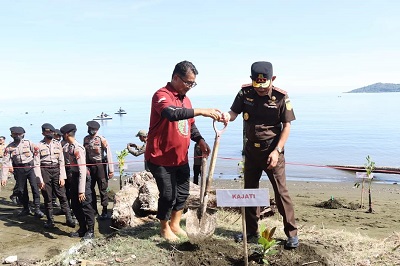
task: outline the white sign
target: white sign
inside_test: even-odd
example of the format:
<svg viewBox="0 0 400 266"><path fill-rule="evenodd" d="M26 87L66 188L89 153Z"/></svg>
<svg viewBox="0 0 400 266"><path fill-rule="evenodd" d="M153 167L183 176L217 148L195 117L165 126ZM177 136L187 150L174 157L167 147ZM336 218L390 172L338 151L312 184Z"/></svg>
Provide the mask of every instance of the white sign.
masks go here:
<svg viewBox="0 0 400 266"><path fill-rule="evenodd" d="M246 207L265 206L269 206L270 204L268 189L217 189L216 191L217 207Z"/></svg>
<svg viewBox="0 0 400 266"><path fill-rule="evenodd" d="M372 173L368 176L366 172L356 172L356 178L367 179L373 179L373 177L374 177Z"/></svg>

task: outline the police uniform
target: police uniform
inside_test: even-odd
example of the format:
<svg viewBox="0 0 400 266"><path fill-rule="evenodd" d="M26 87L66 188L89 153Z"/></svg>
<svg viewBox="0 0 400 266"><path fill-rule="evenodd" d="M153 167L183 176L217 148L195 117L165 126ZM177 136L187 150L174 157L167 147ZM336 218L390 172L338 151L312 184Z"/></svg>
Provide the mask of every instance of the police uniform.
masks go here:
<svg viewBox="0 0 400 266"><path fill-rule="evenodd" d="M55 129L51 124L46 123L42 125L42 132L47 132L43 140L38 143L39 157L42 177L45 184L45 188L42 192L44 199L46 210L47 221L45 224L46 229L54 227L53 208L53 195L54 193L60 202L61 209L66 216L66 224L71 227L75 227L75 223L72 217L66 195L65 186L60 187L59 181L62 179L66 182L66 175L64 157L62 148L60 142L54 139L53 137Z"/></svg>
<svg viewBox="0 0 400 266"><path fill-rule="evenodd" d="M145 153L146 149L146 144L147 140L145 140L143 145L139 147L135 145L136 146L131 146L131 143L128 143L127 148L128 152L131 154L136 157L141 155ZM146 137L147 139L147 132L144 130L140 130L136 135L136 137ZM144 169L149 172L148 164L147 163L145 159L144 161Z"/></svg>
<svg viewBox="0 0 400 266"><path fill-rule="evenodd" d="M16 180L17 187L17 191L16 193L23 206L23 209L20 215L25 215L30 214L28 193L27 186L27 181L29 180L33 196L33 201L35 209L34 214L35 216L40 218L45 215L40 210L40 195L38 185L43 183L39 165L34 158L38 158L38 148L31 141L22 138L25 131L22 127L11 127L10 129L11 133L22 135L18 141L15 139L5 148L3 162L2 180L7 180L9 169L12 167L14 171L14 176Z"/></svg>
<svg viewBox="0 0 400 266"><path fill-rule="evenodd" d="M79 224L79 228L77 232L71 233L71 237L82 237L93 238L95 221L93 208L91 204L92 200L90 185L90 175L88 174L88 170L86 166L86 159L85 148L74 139L73 139L72 143L67 143L63 146L63 150L65 159L69 164L67 165L70 182L70 188L71 206L74 213ZM73 124L67 124L60 128L63 135L76 131L76 126ZM79 201L79 193L84 193L86 198L83 202Z"/></svg>
<svg viewBox="0 0 400 266"><path fill-rule="evenodd" d="M295 120L295 116L288 96L286 92L278 88L273 86L269 90L267 96L259 96L253 87L254 83L244 85L237 95L231 107L232 111L237 114L243 113L244 125L247 140L244 149L245 158L244 171L244 189L259 188L259 181L264 170L266 172L273 187L278 211L282 214L285 234L289 237L297 237L297 229L295 221L293 205L286 186L285 162L284 151L277 147L280 137L282 129L282 123L286 123ZM271 81L272 75L272 65L264 64L269 62L261 62L262 64L252 66L252 79L256 81L258 77L264 82ZM245 212L247 233L255 236L258 232L258 219L256 211L257 207L246 207ZM277 165L272 170L267 169L268 165L267 161L270 153L276 149L278 149L279 156Z"/></svg>
<svg viewBox="0 0 400 266"><path fill-rule="evenodd" d="M107 218L108 192L107 194L108 184L108 180L107 167L110 174L114 172L114 168L111 150L109 145L104 137L100 136L97 133L90 135L88 135L84 138L83 142L86 152L86 160L91 177L92 205L96 213L98 213L97 208L97 203L96 192L95 188L97 183L100 195L101 203L103 209L101 214L101 218ZM88 121L87 124L89 130L94 129L97 131L100 127L99 123L95 121Z"/></svg>

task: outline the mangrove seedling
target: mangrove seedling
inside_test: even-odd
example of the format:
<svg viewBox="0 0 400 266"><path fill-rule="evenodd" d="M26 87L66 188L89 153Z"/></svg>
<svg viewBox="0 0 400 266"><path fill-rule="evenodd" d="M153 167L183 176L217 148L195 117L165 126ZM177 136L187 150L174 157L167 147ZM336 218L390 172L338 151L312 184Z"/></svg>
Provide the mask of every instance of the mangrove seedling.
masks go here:
<svg viewBox="0 0 400 266"><path fill-rule="evenodd" d="M124 175L125 158L129 153L127 149L125 149L121 151L116 151L117 157L118 158L119 172L120 189L122 189L122 178Z"/></svg>
<svg viewBox="0 0 400 266"><path fill-rule="evenodd" d="M269 265L269 262L268 257L269 257L279 252L275 249L277 244L278 244L276 240L272 238L274 233L276 229L276 227L270 229L265 226L261 225L262 232L260 237L258 240L258 244L262 245L261 246L262 252L261 250L262 260L264 264L265 265Z"/></svg>

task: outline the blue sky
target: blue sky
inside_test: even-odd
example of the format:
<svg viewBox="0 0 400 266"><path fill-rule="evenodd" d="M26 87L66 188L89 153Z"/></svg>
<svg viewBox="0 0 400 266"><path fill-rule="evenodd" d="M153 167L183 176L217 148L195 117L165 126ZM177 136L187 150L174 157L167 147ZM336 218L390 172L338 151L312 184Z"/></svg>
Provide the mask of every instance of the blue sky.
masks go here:
<svg viewBox="0 0 400 266"><path fill-rule="evenodd" d="M312 92L347 91L377 82L400 83L400 15L400 1L377 0L307 1L250 1L205 0L199 1L149 0L137 1L15 1L0 1L0 86L3 99L15 97L49 97L55 94L85 96L94 94L101 95L150 95L169 80L174 66L178 61L189 60L199 69L198 86L191 91L190 95L226 94L234 96L242 84L249 82L250 66L254 61L270 61L274 64L275 85L292 93Z"/></svg>

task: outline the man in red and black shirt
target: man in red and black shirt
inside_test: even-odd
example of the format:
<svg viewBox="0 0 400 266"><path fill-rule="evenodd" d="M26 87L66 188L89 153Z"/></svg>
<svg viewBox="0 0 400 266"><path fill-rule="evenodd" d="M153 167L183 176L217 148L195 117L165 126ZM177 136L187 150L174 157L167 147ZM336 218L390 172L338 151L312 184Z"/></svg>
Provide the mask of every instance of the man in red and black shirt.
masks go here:
<svg viewBox="0 0 400 266"><path fill-rule="evenodd" d="M166 86L156 91L152 98L152 104L150 117L150 121L145 158L148 164L150 170L156 180L159 191L158 210L157 217L161 223L161 234L167 241L174 241L178 239L178 235L186 236L186 232L180 227L180 222L182 213L186 200L189 195L189 189L190 169L188 163L188 151L190 140L195 141L200 147L204 156L208 156L210 152L210 148L201 135L196 126L194 117L199 115L212 118L218 120L220 119L220 111L212 108L202 109L193 108L189 99L186 94L189 90L197 85L195 81L198 72L192 62L184 61L177 64L172 74L171 82L168 82Z"/></svg>

